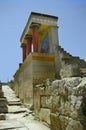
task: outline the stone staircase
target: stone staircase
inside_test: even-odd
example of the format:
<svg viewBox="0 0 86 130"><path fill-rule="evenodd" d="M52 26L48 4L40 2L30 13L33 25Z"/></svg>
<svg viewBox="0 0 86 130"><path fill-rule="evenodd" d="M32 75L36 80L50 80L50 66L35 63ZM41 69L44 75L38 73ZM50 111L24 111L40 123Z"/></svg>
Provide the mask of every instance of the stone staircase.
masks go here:
<svg viewBox="0 0 86 130"><path fill-rule="evenodd" d="M60 46L60 45L58 46L57 47L57 51L58 51L62 54L62 58L61 56L62 60L64 60L69 59L74 57L71 55L71 54L64 50L65 49Z"/></svg>
<svg viewBox="0 0 86 130"><path fill-rule="evenodd" d="M81 77L86 77L86 68L80 68L80 71Z"/></svg>
<svg viewBox="0 0 86 130"><path fill-rule="evenodd" d="M14 92L9 86L5 85L4 86L0 86L0 120L6 120L13 119L19 117L23 117L29 114L30 111L26 108L25 108L19 98L17 98Z"/></svg>
<svg viewBox="0 0 86 130"><path fill-rule="evenodd" d="M42 122L35 120L31 110L29 110L23 106L21 100L18 98L16 96L13 90L7 85L2 85L2 87L0 89L0 98L2 98L4 94L4 98L2 99L6 99L6 102L5 107L6 105L7 110L6 108L7 111L5 111L3 110L4 106L5 105L1 105L2 104L4 104L4 102L5 104L4 100L0 100L0 103L1 107L0 106L1 110L0 108L1 112L0 113L4 115L0 115L0 130L34 130L35 127L35 130L50 130L50 128L45 125ZM2 112L4 113L1 113Z"/></svg>
<svg viewBox="0 0 86 130"><path fill-rule="evenodd" d="M0 120L5 120L5 116L6 118L5 113L7 113L8 112L7 103L6 97L4 97L4 94L2 90L2 84L0 82Z"/></svg>

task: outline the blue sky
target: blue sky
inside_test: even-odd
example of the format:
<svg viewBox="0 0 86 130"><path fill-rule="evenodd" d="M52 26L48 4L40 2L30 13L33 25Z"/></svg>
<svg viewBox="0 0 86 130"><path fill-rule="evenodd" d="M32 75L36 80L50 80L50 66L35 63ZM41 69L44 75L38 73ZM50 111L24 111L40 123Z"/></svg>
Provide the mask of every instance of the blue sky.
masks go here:
<svg viewBox="0 0 86 130"><path fill-rule="evenodd" d="M20 63L22 62L22 52L20 46L20 38L22 34L24 28L31 12L35 12L47 14L51 15L58 16L59 36L59 44L68 52L74 56L78 56L82 59L86 60L86 0L0 0L0 61L1 59L0 66L0 80L6 82L12 79L14 74L18 68Z"/></svg>

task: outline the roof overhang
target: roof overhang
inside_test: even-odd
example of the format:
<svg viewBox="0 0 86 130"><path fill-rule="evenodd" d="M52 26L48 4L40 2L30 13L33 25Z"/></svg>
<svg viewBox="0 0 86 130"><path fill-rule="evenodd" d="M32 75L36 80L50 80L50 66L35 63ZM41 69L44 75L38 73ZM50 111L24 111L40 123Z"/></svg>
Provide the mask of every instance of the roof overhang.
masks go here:
<svg viewBox="0 0 86 130"><path fill-rule="evenodd" d="M27 35L28 33L31 28L30 27L32 23L37 23L41 25L48 26L57 26L57 23L58 17L50 15L43 14L32 12L31 12L30 16L25 27L20 39L20 42L23 43L26 33Z"/></svg>

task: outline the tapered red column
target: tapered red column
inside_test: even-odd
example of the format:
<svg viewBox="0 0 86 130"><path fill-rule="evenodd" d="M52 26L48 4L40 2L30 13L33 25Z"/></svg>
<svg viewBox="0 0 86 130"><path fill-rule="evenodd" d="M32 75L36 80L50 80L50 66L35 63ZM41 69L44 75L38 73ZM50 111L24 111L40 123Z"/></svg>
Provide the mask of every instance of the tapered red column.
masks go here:
<svg viewBox="0 0 86 130"><path fill-rule="evenodd" d="M32 35L28 35L28 33L25 37L25 39L27 43L26 51L26 55L30 55L29 54L31 51L32 37Z"/></svg>
<svg viewBox="0 0 86 130"><path fill-rule="evenodd" d="M32 37L33 49L34 52L38 52L38 32L39 24L35 23L33 23L31 24L32 32Z"/></svg>
<svg viewBox="0 0 86 130"><path fill-rule="evenodd" d="M22 49L22 53L23 63L26 58L26 44L24 43L21 45Z"/></svg>

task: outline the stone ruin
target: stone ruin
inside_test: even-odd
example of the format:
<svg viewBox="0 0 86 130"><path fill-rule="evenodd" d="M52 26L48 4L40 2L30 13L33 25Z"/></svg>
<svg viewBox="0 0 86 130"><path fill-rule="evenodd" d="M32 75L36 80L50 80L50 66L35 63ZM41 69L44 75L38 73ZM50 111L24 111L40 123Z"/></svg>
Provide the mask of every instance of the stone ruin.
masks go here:
<svg viewBox="0 0 86 130"><path fill-rule="evenodd" d="M30 108L30 106L34 106L34 111L36 120L37 119L39 119L45 122L50 126L52 130L86 130L86 62L78 57L73 56L69 53L64 50L59 44L58 35L58 27L57 23L58 17L37 13L32 12L28 20L20 40L21 41L22 53L23 62L19 64L19 68L18 69L14 75L14 90L16 94L22 101L24 105Z"/></svg>
<svg viewBox="0 0 86 130"><path fill-rule="evenodd" d="M35 118L39 119L45 122L50 125L51 129L52 130L86 130L86 77L80 78L82 77L73 77L69 78L64 78L60 80L54 80L48 79L41 84L40 85L36 85L35 89L34 104Z"/></svg>
<svg viewBox="0 0 86 130"><path fill-rule="evenodd" d="M76 56L72 56L71 54L67 52L60 46L56 46L55 51L56 65L57 65L56 70L56 77L61 79L62 78L71 77L75 77L79 76L82 77L86 77L86 62L82 59L80 59L80 58Z"/></svg>

